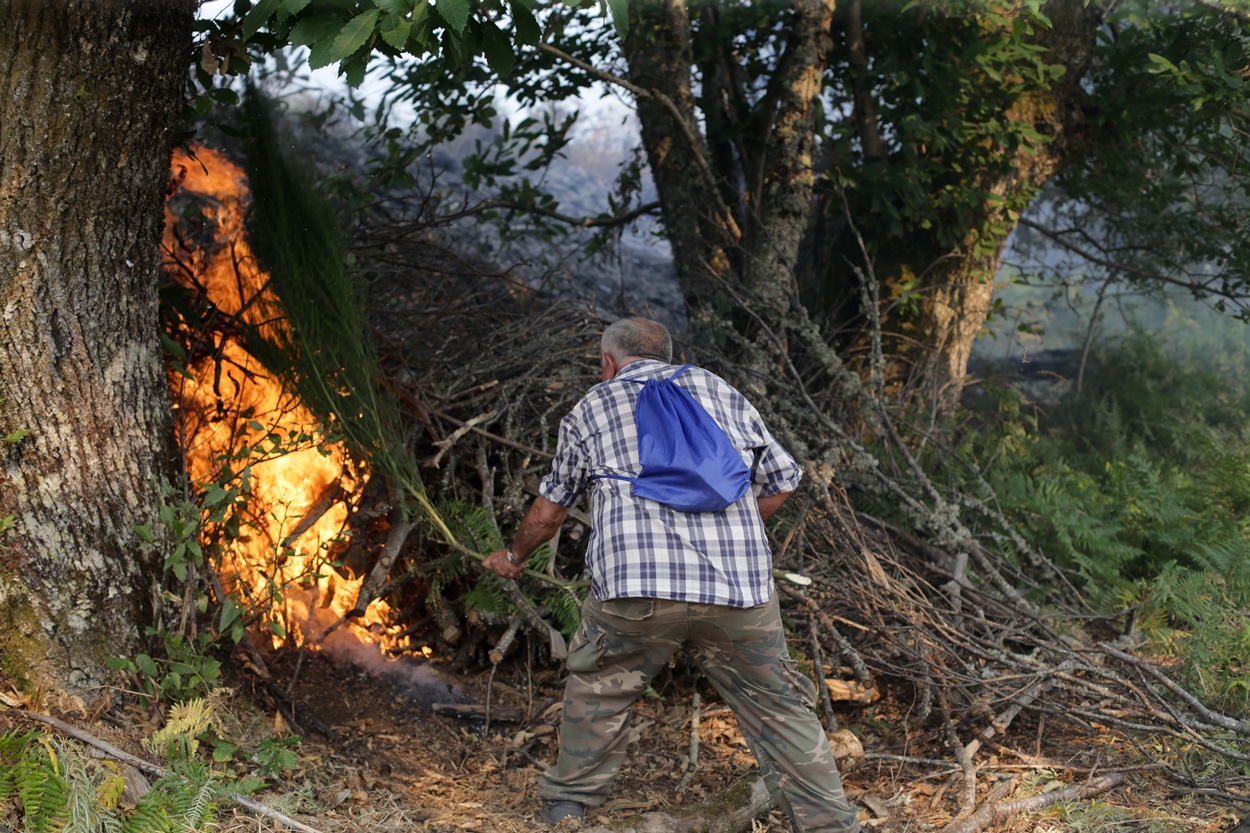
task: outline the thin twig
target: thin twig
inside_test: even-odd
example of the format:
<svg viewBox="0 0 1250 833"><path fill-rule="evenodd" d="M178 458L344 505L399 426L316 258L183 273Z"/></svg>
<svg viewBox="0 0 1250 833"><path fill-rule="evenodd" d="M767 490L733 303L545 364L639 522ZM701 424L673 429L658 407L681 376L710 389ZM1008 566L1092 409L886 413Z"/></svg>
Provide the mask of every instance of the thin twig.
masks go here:
<svg viewBox="0 0 1250 833"><path fill-rule="evenodd" d="M686 793L697 769L699 753L699 742L701 699L697 686L692 693L691 704L691 723L686 770L681 780L677 786L676 791L679 795Z"/></svg>

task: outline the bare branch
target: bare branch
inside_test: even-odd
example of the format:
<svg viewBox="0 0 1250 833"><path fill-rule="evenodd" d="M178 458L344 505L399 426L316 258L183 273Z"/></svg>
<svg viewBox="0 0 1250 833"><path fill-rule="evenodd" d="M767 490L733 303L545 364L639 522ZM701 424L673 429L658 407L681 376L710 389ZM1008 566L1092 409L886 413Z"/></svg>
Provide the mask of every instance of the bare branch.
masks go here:
<svg viewBox="0 0 1250 833"><path fill-rule="evenodd" d="M645 98L658 102L668 112L676 128L680 131L692 150L692 155L703 178L718 202L715 213L730 231L732 237L737 240L742 235L732 214L720 199L716 179L701 149L701 143L688 122L672 99L657 90L647 90L613 74L600 69L545 43L539 43L538 48L575 66L608 83L620 86L639 98Z"/></svg>
<svg viewBox="0 0 1250 833"><path fill-rule="evenodd" d="M1223 297L1240 305L1247 303L1247 295L1234 292L1215 285L1213 278L1211 282L1195 282L1176 279L1162 273L1141 269L1112 260L1068 240L1061 232L1022 217L1019 221L1020 225L1033 229L1064 248L1099 266L1133 277L1158 283L1180 287L1188 290Z"/></svg>

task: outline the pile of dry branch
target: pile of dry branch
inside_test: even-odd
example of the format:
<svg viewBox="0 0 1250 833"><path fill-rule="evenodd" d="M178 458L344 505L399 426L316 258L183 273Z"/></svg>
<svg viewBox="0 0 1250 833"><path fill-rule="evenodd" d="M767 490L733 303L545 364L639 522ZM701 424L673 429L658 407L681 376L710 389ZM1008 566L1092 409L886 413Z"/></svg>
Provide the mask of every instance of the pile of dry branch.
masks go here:
<svg viewBox="0 0 1250 833"><path fill-rule="evenodd" d="M994 509L987 485L979 494L956 493L930 479L918 459L917 446L941 441L936 428L904 430L886 392L878 337L861 368L847 369L812 322L798 308L785 333L773 333L758 321L749 340L729 332L726 353L709 345L679 344L680 357L719 373L750 395L779 439L804 464L805 482L774 527L775 568L807 578L808 585L779 581L785 608L817 677L836 681L826 691L826 717L834 715L831 690L842 686L851 698L885 694L905 711L908 749L875 757L950 771L961 799L953 830L974 831L998 816L1112 788L1126 777L1093 764L1072 773L1070 786L1035 797L1003 803L1014 783L986 770L988 755L1009 754L1029 764L1029 755L1006 744L1013 726L1060 726L1141 746L1143 764L1164 772L1181 790L1231 793L1231 782L1211 780L1199 757L1250 763L1250 723L1212 711L1171 677L1165 665L1138 652L1122 621L1094 616L1055 566ZM369 311L386 383L401 401L407 441L433 503L478 506L505 534L514 528L551 461L559 420L598 378L597 345L603 322L577 305L542 303L526 285L472 263L400 223L357 237L356 254L374 276ZM469 557L479 542L448 543L434 530L388 508L393 496L378 491L371 506L354 507L362 525L389 514L381 527L356 529L355 540L371 542L353 569L366 576L357 610L384 593L398 599L393 626L463 665L502 662L523 629L535 631L550 660L558 658L557 637L521 587L508 587L519 615L499 618L464 606L473 570L459 584L434 587L428 578L433 561ZM583 593L584 585L563 578L577 575L589 518L576 508L558 541L547 582ZM856 510L859 494L898 507L894 524ZM767 376L725 356L754 350L751 368L772 367ZM1160 743L1171 752L1157 761Z"/></svg>
<svg viewBox="0 0 1250 833"><path fill-rule="evenodd" d="M776 567L812 579L809 587L780 582L788 615L807 638L808 656L820 678L844 676L854 692L884 692L910 706L910 723L950 760L881 754L877 757L952 769L961 796L960 831L978 829L995 817L1109 789L1125 779L1124 771L1076 772L1070 788L1003 804L1011 783L982 774L987 754L999 754L1013 723L1074 729L1139 745L1146 766L1161 769L1183 790L1217 792L1231 789L1173 763L1152 760L1159 743L1241 761L1249 760L1250 724L1211 711L1173 679L1164 665L1136 652L1120 621L1090 617L1053 567L980 499L943 492L928 480L870 386L850 386L858 418L877 439L871 448L836 423L848 393L845 370L831 367L822 397L811 394L795 374L770 379L762 409L785 443L800 452L808 474L775 543ZM558 420L597 378L596 347L602 321L570 307L531 308L521 291L413 305L387 299L378 318L392 380L405 380L403 388L421 437L416 441L430 489L481 504L509 531L550 462ZM898 500L921 533L912 533L855 510L847 490L871 489ZM559 569L575 574L587 518L576 510L557 549ZM717 355L683 344L684 355L749 388ZM1036 566L1028 571L1013 568L1006 548ZM1044 609L1032 601L1041 581L1050 583Z"/></svg>

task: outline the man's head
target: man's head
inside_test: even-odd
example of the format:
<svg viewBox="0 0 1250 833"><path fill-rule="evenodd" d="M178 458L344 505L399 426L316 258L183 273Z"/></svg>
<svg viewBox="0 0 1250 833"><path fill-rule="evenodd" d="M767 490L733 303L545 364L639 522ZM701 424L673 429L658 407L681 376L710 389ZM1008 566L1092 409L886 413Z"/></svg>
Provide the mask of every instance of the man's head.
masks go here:
<svg viewBox="0 0 1250 833"><path fill-rule="evenodd" d="M605 329L601 341L601 365L603 382L612 379L626 364L639 359L652 359L668 363L672 361L672 341L667 329L657 321L641 318L626 318L615 322Z"/></svg>

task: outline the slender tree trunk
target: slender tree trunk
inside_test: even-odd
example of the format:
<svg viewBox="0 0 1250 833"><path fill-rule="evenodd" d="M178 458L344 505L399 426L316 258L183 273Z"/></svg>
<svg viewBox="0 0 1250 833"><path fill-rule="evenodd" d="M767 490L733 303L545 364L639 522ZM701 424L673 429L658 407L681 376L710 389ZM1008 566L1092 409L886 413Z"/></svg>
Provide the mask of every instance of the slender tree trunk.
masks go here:
<svg viewBox="0 0 1250 833"><path fill-rule="evenodd" d="M759 115L768 118L767 141L760 144L759 157L751 167L760 173L750 179L756 184L746 198L747 210L743 282L750 297L757 300L767 323L779 333L798 304L796 269L800 245L812 208L816 155L815 114L823 84L823 76L830 47L829 36L834 7L833 0L795 0L786 50L771 80L767 106Z"/></svg>
<svg viewBox="0 0 1250 833"><path fill-rule="evenodd" d="M693 57L690 25L684 0L642 0L630 6L631 27L625 42L630 81L652 94L636 101L643 143L661 204L663 220L692 322L705 321L715 307L724 307L722 280L732 280L731 255L741 233L722 197L721 186L710 166L711 155L697 121L692 86Z"/></svg>
<svg viewBox="0 0 1250 833"><path fill-rule="evenodd" d="M161 488L170 478L170 406L159 338L158 271L163 192L186 73L195 0L13 0L0 5L0 387L0 435L27 430L21 441L0 443L0 518L11 516L15 527L0 538L0 671L27 686L86 689L106 679L105 658L133 652L153 618L161 555L141 544L134 527L156 522Z"/></svg>
<svg viewBox="0 0 1250 833"><path fill-rule="evenodd" d="M681 0L646 0L631 6L632 27L626 45L630 81L653 94L637 101L643 140L662 205L664 222L691 319L696 324L729 320L752 341L760 337L759 324L782 337L792 316L804 313L798 303L795 270L799 246L811 207L816 140L814 116L828 54L834 0L798 0L778 17L782 32L778 55L763 95L740 88L731 42L725 39L716 9L705 10L698 53L703 119L697 118L691 90L695 51L685 5ZM757 381L767 377L766 365L776 343L767 340L769 350L750 350L743 358Z"/></svg>

